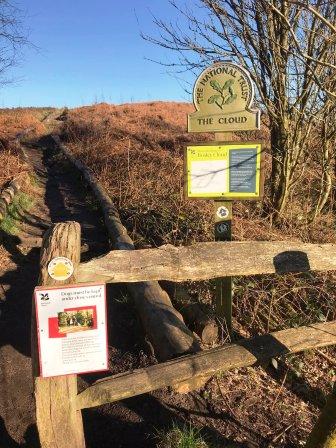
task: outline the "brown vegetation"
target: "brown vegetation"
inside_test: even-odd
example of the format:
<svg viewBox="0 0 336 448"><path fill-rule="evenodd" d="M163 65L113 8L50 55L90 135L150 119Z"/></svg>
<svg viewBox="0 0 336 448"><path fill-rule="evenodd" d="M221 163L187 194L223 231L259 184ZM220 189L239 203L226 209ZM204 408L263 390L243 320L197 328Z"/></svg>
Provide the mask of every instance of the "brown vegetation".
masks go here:
<svg viewBox="0 0 336 448"><path fill-rule="evenodd" d="M21 132L27 129L31 129L32 134L39 134L45 130L44 126L40 120L48 113L48 109L32 109L0 109L0 165L2 168L0 174L0 190L4 184L12 178L18 175L26 170L26 166L19 154L17 146L15 143L15 137Z"/></svg>
<svg viewBox="0 0 336 448"><path fill-rule="evenodd" d="M168 243L176 245L213 240L213 201L198 201L186 200L183 195L183 152L186 145L197 140L202 141L214 138L209 135L194 135L186 133L186 115L193 108L188 104L158 102L116 106L104 104L76 109L70 112L64 127L65 137L71 150L93 170L95 174L108 190L119 208L121 216L137 247L157 246ZM235 283L235 295L236 317L248 333L263 332L314 321L335 318L335 298L330 295L333 276L329 275L299 276L295 275L277 278L264 276L260 278L238 279ZM300 190L302 196L292 196L292 214L281 228L273 226L268 217L263 215L261 202L235 202L234 209L233 235L235 240L301 240L305 242L336 242L331 213L324 214L318 222L308 225L305 216L306 211L302 204L306 187L311 188L315 181L313 165L306 174L307 180ZM241 137L263 139L267 151L269 145L269 133L264 125L261 131L251 133ZM265 202L269 199L270 158L266 153L266 185ZM210 285L203 292L191 285L193 292L209 300L212 293Z"/></svg>
<svg viewBox="0 0 336 448"><path fill-rule="evenodd" d="M41 120L48 115L52 109L45 109L35 108L19 109L0 109L0 191L5 187L8 182L14 178L20 177L20 186L26 191L33 189L29 182L28 169L28 165L24 162L20 148L15 140L18 134L30 128L31 135L38 135L44 132L45 128ZM11 258L9 252L0 244L0 269L4 269L9 267L11 263Z"/></svg>
<svg viewBox="0 0 336 448"><path fill-rule="evenodd" d="M116 106L104 104L76 109L70 112L64 130L68 144L75 154L88 164L116 201L126 225L139 247L145 245L158 245L167 243L184 244L196 241L205 241L213 239L212 218L212 203L208 201L186 201L183 196L183 154L185 146L193 142L211 140L214 136L207 134L192 135L186 132L186 115L194 109L191 105L184 103L158 103L151 103ZM250 214L246 215L247 209L244 205L237 218L244 221L235 228L237 239L245 239L245 217L251 219ZM261 228L269 227L267 223L263 224L258 204L251 213L253 217L258 217L258 223ZM262 136L267 134L267 130L263 129Z"/></svg>
<svg viewBox="0 0 336 448"><path fill-rule="evenodd" d="M14 147L13 149L4 149L0 150L0 165L2 168L0 174L0 189L12 178L16 176L24 171L26 166L25 164L17 153Z"/></svg>
<svg viewBox="0 0 336 448"><path fill-rule="evenodd" d="M48 113L48 109L29 108L25 109L18 108L14 109L0 109L0 136L1 144L4 145L11 140L15 138L17 134L29 128L36 133L41 132L44 128L43 124L41 123L41 119Z"/></svg>

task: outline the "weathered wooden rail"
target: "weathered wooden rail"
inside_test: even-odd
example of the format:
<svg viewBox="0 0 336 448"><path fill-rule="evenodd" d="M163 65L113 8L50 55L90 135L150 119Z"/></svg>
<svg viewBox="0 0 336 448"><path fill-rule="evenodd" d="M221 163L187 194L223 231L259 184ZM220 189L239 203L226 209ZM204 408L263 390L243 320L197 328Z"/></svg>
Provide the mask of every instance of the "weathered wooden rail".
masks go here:
<svg viewBox="0 0 336 448"><path fill-rule="evenodd" d="M322 347L336 343L336 321L280 331L221 347L212 349L135 371L109 377L97 382L78 395L75 401L77 409L88 408L124 399L168 386L174 386L193 377L204 377L208 378L220 371L225 371L236 368L256 365L266 362L272 358L294 353L310 349Z"/></svg>
<svg viewBox="0 0 336 448"><path fill-rule="evenodd" d="M275 242L245 241L243 242L211 242L199 243L189 246L177 247L166 245L156 249L145 249L134 251L112 251L104 256L80 265L78 275L79 281L88 281L94 274L97 281L110 282L139 282L145 278L149 280L170 280L176 282L181 282L189 280L196 281L229 276L243 276L278 273L278 274L314 271L336 270L336 244L317 244L289 243L285 241Z"/></svg>

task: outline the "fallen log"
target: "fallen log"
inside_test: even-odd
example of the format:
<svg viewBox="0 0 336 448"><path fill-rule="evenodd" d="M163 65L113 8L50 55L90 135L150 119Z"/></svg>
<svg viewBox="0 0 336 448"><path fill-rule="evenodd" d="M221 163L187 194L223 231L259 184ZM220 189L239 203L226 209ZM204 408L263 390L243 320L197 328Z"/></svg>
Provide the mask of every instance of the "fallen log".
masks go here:
<svg viewBox="0 0 336 448"><path fill-rule="evenodd" d="M77 396L75 404L78 409L89 408L143 394L168 386L176 387L183 382L190 380L196 380L203 377L208 378L217 372L264 363L272 358L312 349L336 344L336 321L316 324L308 326L279 331L240 342L209 350L138 370L117 375L98 381Z"/></svg>
<svg viewBox="0 0 336 448"><path fill-rule="evenodd" d="M192 302L188 303L182 302L176 303L176 307L181 313L186 323L201 339L203 343L207 344L211 344L215 343L218 337L219 331L218 326L215 319L206 314L203 309L201 304L197 302Z"/></svg>
<svg viewBox="0 0 336 448"><path fill-rule="evenodd" d="M150 282L128 283L126 275L127 288L133 299L135 307L154 350L156 357L160 360L165 360L189 353L193 353L200 350L200 343L197 337L188 329L183 320L182 316L173 306L167 293L163 291L157 282ZM133 242L129 236L125 227L122 225L118 211L107 193L95 177L92 171L81 162L74 157L67 147L61 144L59 138L54 137L55 141L65 156L83 175L85 179L93 191L103 211L104 219L109 235L112 247L117 250L111 252L116 253L121 250L135 253ZM97 279L95 272L90 272L85 281L90 281ZM115 269L120 269L116 265Z"/></svg>
<svg viewBox="0 0 336 448"><path fill-rule="evenodd" d="M218 339L219 329L215 319L206 312L202 303L193 301L187 291L178 284L171 282L163 281L165 282L161 282L162 287L167 291L177 309L182 315L188 327L198 335L203 343L208 344L213 344Z"/></svg>
<svg viewBox="0 0 336 448"><path fill-rule="evenodd" d="M336 270L336 244L310 244L284 241L276 242L246 241L236 242L213 242L197 243L190 246L175 247L170 245L166 245L155 249L143 249L130 252L122 251L110 252L104 256L80 265L78 277L80 282L84 282L94 274L99 281L112 282L136 282L144 280L170 280L176 282L191 280L196 281L231 276L243 276L278 273L278 274L314 271Z"/></svg>
<svg viewBox="0 0 336 448"><path fill-rule="evenodd" d="M39 369L37 343L37 333L35 313L35 303L33 299L32 316L32 364L33 368L37 426L41 448L68 448L70 441L73 448L85 448L83 425L81 413L74 408L73 401L77 394L77 375L68 375L45 378L39 377ZM80 225L75 222L66 222L53 225L44 235L40 258L40 271L39 284L46 286L62 285L76 282L76 272L80 259ZM65 281L58 281L51 278L48 273L47 266L52 259L59 256L65 256L72 261L74 268L74 274Z"/></svg>

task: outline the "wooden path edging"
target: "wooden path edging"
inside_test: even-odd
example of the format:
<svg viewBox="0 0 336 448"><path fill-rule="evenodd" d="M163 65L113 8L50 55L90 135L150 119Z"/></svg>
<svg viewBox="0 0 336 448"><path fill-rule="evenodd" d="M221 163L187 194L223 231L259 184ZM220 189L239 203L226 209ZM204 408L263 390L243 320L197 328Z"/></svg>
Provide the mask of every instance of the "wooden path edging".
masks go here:
<svg viewBox="0 0 336 448"><path fill-rule="evenodd" d="M15 196L19 191L21 187L20 183L18 178L11 180L8 186L1 191L0 196L0 223L5 217L8 211L9 206L11 205L13 201Z"/></svg>
<svg viewBox="0 0 336 448"><path fill-rule="evenodd" d="M0 223L5 217L8 211L8 207L10 206L14 199L15 195L17 195L21 188L21 182L20 175L10 181L7 187L2 190L0 194ZM35 128L30 127L18 133L11 141L15 145L19 148L20 140L28 134ZM24 153L23 155L21 150L22 157L24 158Z"/></svg>
<svg viewBox="0 0 336 448"><path fill-rule="evenodd" d="M75 403L77 409L93 407L153 391L168 386L176 386L180 383L191 378L203 377L207 378L220 371L225 371L235 368L251 366L262 363L272 358L286 355L302 351L336 344L336 321L316 324L308 326L279 331L251 339L194 354L156 365L117 375L98 381L77 396Z"/></svg>

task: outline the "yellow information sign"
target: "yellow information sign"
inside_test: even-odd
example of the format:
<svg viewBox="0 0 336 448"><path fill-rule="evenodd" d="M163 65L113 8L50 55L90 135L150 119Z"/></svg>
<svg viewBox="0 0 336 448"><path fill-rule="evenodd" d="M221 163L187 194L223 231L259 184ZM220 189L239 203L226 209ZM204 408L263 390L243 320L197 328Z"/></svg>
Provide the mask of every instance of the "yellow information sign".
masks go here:
<svg viewBox="0 0 336 448"><path fill-rule="evenodd" d="M188 146L186 150L186 158L185 162L186 170L185 181L185 189L186 197L191 198L216 199L220 198L225 199L237 199L241 200L246 199L260 199L263 193L262 158L261 143L214 144L210 144Z"/></svg>

